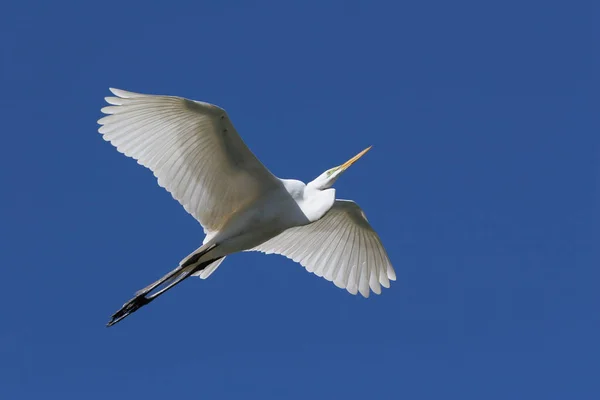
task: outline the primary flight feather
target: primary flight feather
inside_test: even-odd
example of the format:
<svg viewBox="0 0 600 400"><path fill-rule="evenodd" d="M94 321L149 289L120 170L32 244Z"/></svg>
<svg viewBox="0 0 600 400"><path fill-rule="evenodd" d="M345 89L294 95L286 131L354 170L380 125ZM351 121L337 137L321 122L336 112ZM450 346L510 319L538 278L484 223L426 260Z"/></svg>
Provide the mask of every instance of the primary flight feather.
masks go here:
<svg viewBox="0 0 600 400"><path fill-rule="evenodd" d="M227 255L242 251L257 251L283 255L301 264L308 270L353 294L360 292L365 298L372 291L378 294L396 278L394 270L377 234L371 227L359 206L352 201L335 199L335 189L330 187L344 171L371 148L366 149L345 163L326 171L308 184L295 180L277 178L252 153L239 136L225 111L214 105L179 97L141 94L110 88L115 97L107 97L108 106L100 110L107 115L99 120L99 132L122 153L137 160L142 165L152 170L158 181L202 226L206 235L202 245L180 262L179 266L159 280L136 293L135 297L112 316L109 326L116 323L192 275L207 278L223 261Z"/></svg>

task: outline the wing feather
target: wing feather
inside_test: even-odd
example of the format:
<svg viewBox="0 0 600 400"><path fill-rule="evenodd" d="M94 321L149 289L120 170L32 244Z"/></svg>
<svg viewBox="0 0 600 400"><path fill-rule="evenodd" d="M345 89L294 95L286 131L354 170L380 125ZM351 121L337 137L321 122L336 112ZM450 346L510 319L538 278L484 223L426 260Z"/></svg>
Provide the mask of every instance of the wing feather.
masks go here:
<svg viewBox="0 0 600 400"><path fill-rule="evenodd" d="M371 293L381 294L381 286L389 288L389 281L396 279L393 268L377 233L373 230L359 206L355 202L344 200L336 200L330 211L321 219L305 226L290 228L279 235L250 250L271 254L280 254L300 263L306 270L324 278L353 294L361 293L365 298Z"/></svg>
<svg viewBox="0 0 600 400"><path fill-rule="evenodd" d="M100 110L107 115L99 120L99 132L122 153L137 160L138 163L152 170L160 185L169 191L202 225L207 232L219 230L235 212L249 205L269 190L281 186L280 181L269 172L247 147L236 131L225 111L214 105L178 97L140 94L117 89L110 89L115 97L106 97L107 106Z"/></svg>

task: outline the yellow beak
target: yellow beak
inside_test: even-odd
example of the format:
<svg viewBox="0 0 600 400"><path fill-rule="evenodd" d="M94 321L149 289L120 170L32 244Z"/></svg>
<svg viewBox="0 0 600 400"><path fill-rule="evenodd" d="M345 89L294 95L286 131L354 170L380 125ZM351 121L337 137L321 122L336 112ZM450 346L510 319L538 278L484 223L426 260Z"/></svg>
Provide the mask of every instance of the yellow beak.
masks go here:
<svg viewBox="0 0 600 400"><path fill-rule="evenodd" d="M372 146L369 146L369 147L365 149L349 160L343 164L338 167L342 171L346 170L349 167L370 150Z"/></svg>

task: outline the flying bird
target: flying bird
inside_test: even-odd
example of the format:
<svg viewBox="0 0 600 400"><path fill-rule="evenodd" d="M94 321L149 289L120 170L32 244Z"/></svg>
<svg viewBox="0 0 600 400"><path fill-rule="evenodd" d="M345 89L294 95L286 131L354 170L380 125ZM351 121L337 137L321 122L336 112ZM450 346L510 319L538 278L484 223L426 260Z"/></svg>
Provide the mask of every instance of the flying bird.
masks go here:
<svg viewBox="0 0 600 400"><path fill-rule="evenodd" d="M114 96L104 98L109 105L100 110L106 115L99 120L99 131L117 150L153 171L159 185L167 190L202 226L206 235L202 245L182 260L176 268L157 281L140 290L112 316L107 326L111 326L152 301L191 275L206 279L222 264L228 254L244 251L257 251L269 254L280 254L301 264L306 270L326 279L351 293L368 297L370 292L381 294L381 285L387 289L396 276L384 247L359 206L353 201L336 199L332 186L339 176L368 151L370 146L339 166L329 169L307 184L298 180L278 178L269 171L249 149L238 134L225 110L212 104L173 96L141 94L110 88Z"/></svg>

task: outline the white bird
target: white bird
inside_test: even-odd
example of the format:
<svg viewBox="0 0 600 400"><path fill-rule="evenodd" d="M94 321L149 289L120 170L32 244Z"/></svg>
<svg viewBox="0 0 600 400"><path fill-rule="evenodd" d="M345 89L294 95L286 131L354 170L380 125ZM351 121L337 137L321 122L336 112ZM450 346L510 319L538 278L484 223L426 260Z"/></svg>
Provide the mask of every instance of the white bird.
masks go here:
<svg viewBox="0 0 600 400"><path fill-rule="evenodd" d="M297 180L277 178L258 160L241 139L224 110L214 105L179 97L141 94L110 88L115 97L104 98L110 105L100 110L107 115L99 120L99 131L117 150L153 171L159 185L169 191L202 226L206 235L202 245L180 262L179 266L162 278L141 290L113 316L107 326L113 325L193 274L206 280L229 254L242 251L258 251L268 254L281 254L299 263L309 271L354 294L359 292L366 298L371 291L378 294L397 277L377 233L373 230L359 206L352 201L335 199L335 190L331 187L341 174L371 148L364 150L340 166L329 169L307 184Z"/></svg>

